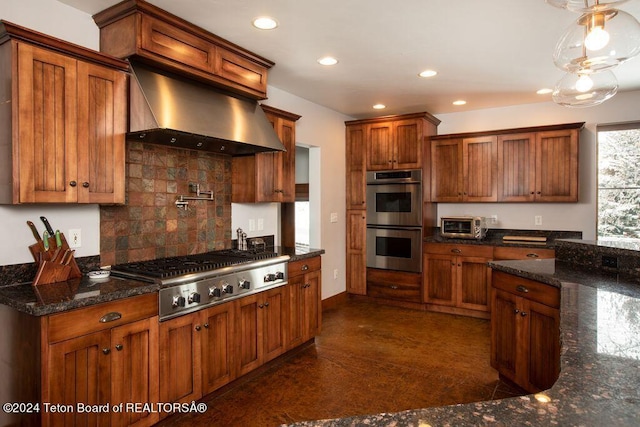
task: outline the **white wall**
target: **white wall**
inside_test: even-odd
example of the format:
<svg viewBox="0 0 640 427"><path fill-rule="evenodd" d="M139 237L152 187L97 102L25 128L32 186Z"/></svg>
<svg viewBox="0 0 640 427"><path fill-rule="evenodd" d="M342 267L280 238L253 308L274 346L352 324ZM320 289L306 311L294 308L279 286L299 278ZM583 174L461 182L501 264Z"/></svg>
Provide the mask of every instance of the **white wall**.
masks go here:
<svg viewBox="0 0 640 427"><path fill-rule="evenodd" d="M484 216L498 215L498 224L495 228L544 229L583 231L583 239L595 239L597 218L596 185L596 128L597 124L616 123L640 120L640 90L618 94L599 106L587 108L571 108L561 107L551 102L439 115L437 116L442 122L438 128L438 134L468 132L578 122L587 122L581 134L580 143L579 179L580 190L579 203L531 203L527 204L509 203L438 204L438 216L469 214ZM540 226L534 225L534 215L541 215L544 223Z"/></svg>
<svg viewBox="0 0 640 427"><path fill-rule="evenodd" d="M0 206L0 234L2 241L0 248L0 265L7 265L25 263L33 261L27 247L36 242L26 224L27 219L33 221L41 232L45 230L39 218L42 214L47 217L55 229L59 229L67 235L70 228L80 228L82 232L82 247L76 250L77 256L99 255L99 209L97 205L69 206L34 205L36 206ZM0 5L0 19L8 21L88 48L97 49L99 45L99 30L89 15L53 0L1 0Z"/></svg>

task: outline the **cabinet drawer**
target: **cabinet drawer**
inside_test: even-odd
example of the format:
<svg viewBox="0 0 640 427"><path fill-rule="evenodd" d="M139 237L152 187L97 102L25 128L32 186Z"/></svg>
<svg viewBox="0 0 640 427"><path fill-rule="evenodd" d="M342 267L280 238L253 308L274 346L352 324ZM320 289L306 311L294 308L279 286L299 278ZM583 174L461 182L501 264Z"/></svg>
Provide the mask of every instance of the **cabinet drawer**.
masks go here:
<svg viewBox="0 0 640 427"><path fill-rule="evenodd" d="M495 247L494 250L493 259L498 260L508 260L531 259L555 258L555 249L540 248L510 247Z"/></svg>
<svg viewBox="0 0 640 427"><path fill-rule="evenodd" d="M421 296L420 289L421 288L403 284L389 284L371 283L367 285L367 292L368 296L373 297L390 299L421 303Z"/></svg>
<svg viewBox="0 0 640 427"><path fill-rule="evenodd" d="M141 48L147 51L161 56L165 58L197 69L209 73L213 72L215 61L215 46L207 41L169 24L142 14L141 21Z"/></svg>
<svg viewBox="0 0 640 427"><path fill-rule="evenodd" d="M128 298L52 315L48 316L48 343L53 343L118 326L157 315L158 311L158 296L156 292L144 295ZM109 317L114 317L114 320L109 320Z"/></svg>
<svg viewBox="0 0 640 427"><path fill-rule="evenodd" d="M288 274L290 277L293 276L302 275L312 271L319 270L321 269L321 256L316 256L318 257L309 258L291 262L288 265Z"/></svg>
<svg viewBox="0 0 640 427"><path fill-rule="evenodd" d="M556 287L542 283L519 277L499 271L493 271L492 278L492 283L493 287L542 304L555 308L559 308L560 302L560 289Z"/></svg>
<svg viewBox="0 0 640 427"><path fill-rule="evenodd" d="M437 254L444 255L465 256L482 257L490 259L493 257L493 246L477 245L451 244L445 243L426 243L424 246L424 253Z"/></svg>

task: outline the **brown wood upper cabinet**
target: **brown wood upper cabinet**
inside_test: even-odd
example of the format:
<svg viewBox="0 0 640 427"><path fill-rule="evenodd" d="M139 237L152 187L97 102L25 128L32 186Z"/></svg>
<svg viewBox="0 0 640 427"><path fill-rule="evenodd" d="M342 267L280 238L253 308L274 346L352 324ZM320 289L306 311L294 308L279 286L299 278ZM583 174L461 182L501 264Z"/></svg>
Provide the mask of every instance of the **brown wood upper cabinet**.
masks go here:
<svg viewBox="0 0 640 427"><path fill-rule="evenodd" d="M497 200L496 160L497 141L495 136L483 136L481 137L433 141L431 145L432 164L431 169L432 202L485 202Z"/></svg>
<svg viewBox="0 0 640 427"><path fill-rule="evenodd" d="M571 123L559 125L491 131L475 133L433 136L431 140L432 165L431 176L432 201L439 202L578 202L578 158L579 132L585 123Z"/></svg>
<svg viewBox="0 0 640 427"><path fill-rule="evenodd" d="M422 143L424 134L421 119L406 119L367 125L366 131L367 135L366 144L366 158L367 170L408 169L418 169L422 167Z"/></svg>
<svg viewBox="0 0 640 427"><path fill-rule="evenodd" d="M295 202L295 123L301 116L268 106L261 105L268 119L272 124L278 136L285 147L286 152L272 152L258 153L252 156L234 157L232 161L233 176L232 181L233 190L232 202L237 203L270 202Z"/></svg>
<svg viewBox="0 0 640 427"><path fill-rule="evenodd" d="M355 125L353 126L348 126L346 130L346 175L347 186L346 190L347 202L347 209L366 210L366 156L365 133L365 125Z"/></svg>
<svg viewBox="0 0 640 427"><path fill-rule="evenodd" d="M542 132L538 132L504 135L498 136L498 196L500 201L515 202L578 202L578 129L564 129Z"/></svg>
<svg viewBox="0 0 640 427"><path fill-rule="evenodd" d="M8 36L0 47L0 54L3 58L0 75L12 84L0 89L0 95L5 106L0 112L2 124L0 154L9 163L0 173L0 203L82 203L123 204L125 200L125 139L127 112L126 86L128 65L123 61L4 22L0 32Z"/></svg>
<svg viewBox="0 0 640 427"><path fill-rule="evenodd" d="M213 34L142 0L128 0L117 4L95 15L94 19L100 30L100 50L121 58L134 57L174 72L187 74L191 77L235 92L256 99L266 99L268 69L272 67L274 63Z"/></svg>

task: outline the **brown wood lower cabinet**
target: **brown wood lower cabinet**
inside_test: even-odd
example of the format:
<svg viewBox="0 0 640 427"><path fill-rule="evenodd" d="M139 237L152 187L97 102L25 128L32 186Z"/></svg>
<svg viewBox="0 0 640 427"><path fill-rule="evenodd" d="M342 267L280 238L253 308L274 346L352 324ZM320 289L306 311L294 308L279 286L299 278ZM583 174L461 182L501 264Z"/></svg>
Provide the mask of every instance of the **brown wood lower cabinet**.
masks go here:
<svg viewBox="0 0 640 427"><path fill-rule="evenodd" d="M315 257L289 263L289 280L288 291L289 295L288 308L288 320L287 349L292 349L304 343L320 333L322 316L321 303L321 257Z"/></svg>
<svg viewBox="0 0 640 427"><path fill-rule="evenodd" d="M559 313L560 293L558 288L501 272L493 272L493 308L492 319L491 364L503 376L531 393L550 388L558 378L560 367L560 350Z"/></svg>
<svg viewBox="0 0 640 427"><path fill-rule="evenodd" d="M150 294L118 302L113 302L49 316L42 319L48 333L45 339L50 343L43 353L47 355L43 363L43 382L42 401L54 404L72 405L76 410L67 413L43 411L42 424L52 426L86 425L139 426L149 426L158 421L158 413L81 412L77 405L113 405L130 402L158 402L158 316L147 317L157 311L157 296ZM101 317L115 312L121 316L112 322L100 322Z"/></svg>

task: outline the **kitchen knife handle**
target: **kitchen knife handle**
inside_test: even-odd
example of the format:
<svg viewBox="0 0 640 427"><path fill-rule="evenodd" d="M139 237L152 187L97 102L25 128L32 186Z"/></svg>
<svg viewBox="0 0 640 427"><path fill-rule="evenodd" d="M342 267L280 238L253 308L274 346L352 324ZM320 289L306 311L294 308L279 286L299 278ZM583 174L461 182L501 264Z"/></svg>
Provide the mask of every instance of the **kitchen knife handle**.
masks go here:
<svg viewBox="0 0 640 427"><path fill-rule="evenodd" d="M46 231L43 232L43 237L42 239L45 251L48 251L49 249L49 233Z"/></svg>
<svg viewBox="0 0 640 427"><path fill-rule="evenodd" d="M42 216L40 218L45 226L47 231L49 234L49 236L54 236L55 234L55 233L46 217Z"/></svg>
<svg viewBox="0 0 640 427"><path fill-rule="evenodd" d="M62 246L62 241L61 234L59 230L56 230L55 235L56 244L57 248L61 248Z"/></svg>
<svg viewBox="0 0 640 427"><path fill-rule="evenodd" d="M32 221L27 221L27 225L28 225L33 235L37 242L41 242L43 240L42 239L35 225Z"/></svg>

